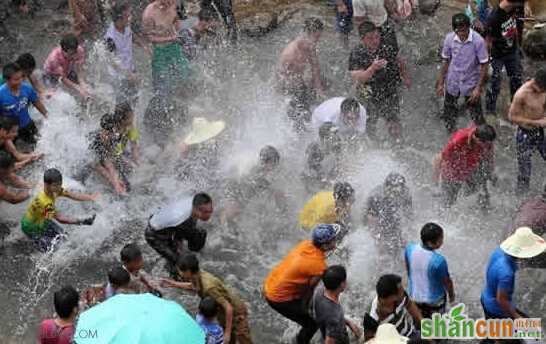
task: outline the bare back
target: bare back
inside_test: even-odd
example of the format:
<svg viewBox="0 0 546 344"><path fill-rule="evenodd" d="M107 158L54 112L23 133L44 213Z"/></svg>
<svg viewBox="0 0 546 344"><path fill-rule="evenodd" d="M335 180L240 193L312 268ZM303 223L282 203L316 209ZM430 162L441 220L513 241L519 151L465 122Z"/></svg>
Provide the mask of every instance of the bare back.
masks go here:
<svg viewBox="0 0 546 344"><path fill-rule="evenodd" d="M153 43L166 43L177 39L177 30L176 26L178 19L175 2L171 0L156 0L147 6L143 14L143 24L144 30L149 39Z"/></svg>
<svg viewBox="0 0 546 344"><path fill-rule="evenodd" d="M306 66L310 64L315 47L304 37L299 37L288 44L281 53L279 60L279 76L285 78L302 78L305 72Z"/></svg>
<svg viewBox="0 0 546 344"><path fill-rule="evenodd" d="M546 117L546 92L538 93L532 86L533 81L528 81L520 87L514 96L513 104L511 105L515 107L514 111L520 114L522 117L533 120L539 120ZM529 128L529 126L523 126Z"/></svg>

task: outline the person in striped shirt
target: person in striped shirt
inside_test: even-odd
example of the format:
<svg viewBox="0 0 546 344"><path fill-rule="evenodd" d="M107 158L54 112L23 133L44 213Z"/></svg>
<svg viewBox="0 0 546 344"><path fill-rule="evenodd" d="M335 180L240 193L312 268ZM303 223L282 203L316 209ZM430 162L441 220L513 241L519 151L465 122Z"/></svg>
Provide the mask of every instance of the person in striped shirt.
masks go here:
<svg viewBox="0 0 546 344"><path fill-rule="evenodd" d="M449 274L447 262L445 257L435 251L443 245L444 236L442 227L435 223L426 223L421 230L421 243L412 243L408 244L405 250L405 259L409 282L409 293L411 297L417 304L425 318L430 318L434 312L445 313L446 300L448 295L451 303L454 301L455 296L453 284Z"/></svg>
<svg viewBox="0 0 546 344"><path fill-rule="evenodd" d="M365 340L367 341L374 338L376 332L379 325L387 323L393 324L397 329L400 335L413 339L420 337L419 330L415 328L414 323L420 324L423 317L421 312L415 303L409 296L404 289L402 285L402 280L400 276L393 274L387 274L380 277L376 285L377 296L373 300L369 311L365 313L363 323Z"/></svg>

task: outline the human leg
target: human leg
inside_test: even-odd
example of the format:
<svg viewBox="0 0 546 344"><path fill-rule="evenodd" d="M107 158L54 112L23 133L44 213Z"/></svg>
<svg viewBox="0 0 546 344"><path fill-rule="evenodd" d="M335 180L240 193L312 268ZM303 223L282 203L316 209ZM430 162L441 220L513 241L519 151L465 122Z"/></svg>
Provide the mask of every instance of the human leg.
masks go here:
<svg viewBox="0 0 546 344"><path fill-rule="evenodd" d="M166 259L168 263L172 266L177 262L178 256L177 248L170 234L161 233L161 231L154 231L149 225L145 232L145 239L148 244L161 256Z"/></svg>
<svg viewBox="0 0 546 344"><path fill-rule="evenodd" d="M314 319L310 315L305 306L305 303L300 299L284 302L274 302L267 300L268 304L276 311L288 319L297 323L302 327L297 336L297 344L308 344L318 329L318 327Z"/></svg>
<svg viewBox="0 0 546 344"><path fill-rule="evenodd" d="M443 119L445 123L445 126L448 132L448 133L452 133L456 130L456 125L458 112L458 108L457 104L458 96L454 96L446 92L444 99L444 104Z"/></svg>
<svg viewBox="0 0 546 344"><path fill-rule="evenodd" d="M492 73L489 87L486 93L486 109L488 113L496 114L496 107L498 95L500 91L502 79L502 70L504 66L504 60L501 58L493 58L491 64L492 69Z"/></svg>
<svg viewBox="0 0 546 344"><path fill-rule="evenodd" d="M513 97L516 91L521 87L522 83L522 76L523 68L521 63L521 59L519 49L505 58L505 65L508 77L510 78L510 88L511 96Z"/></svg>
<svg viewBox="0 0 546 344"><path fill-rule="evenodd" d="M252 344L252 340L251 335L250 328L248 320L248 313L246 307L243 309L239 309L236 314L234 318L234 325L232 339L232 343L235 338L238 344Z"/></svg>
<svg viewBox="0 0 546 344"><path fill-rule="evenodd" d="M442 194L442 199L443 207L449 208L456 202L458 194L462 186L462 182L454 181L443 180L441 184Z"/></svg>
<svg viewBox="0 0 546 344"><path fill-rule="evenodd" d="M523 195L529 190L532 165L532 161L531 159L535 144L534 139L533 131L528 130L518 127L516 137L516 152L518 167L517 187L516 192L519 195Z"/></svg>

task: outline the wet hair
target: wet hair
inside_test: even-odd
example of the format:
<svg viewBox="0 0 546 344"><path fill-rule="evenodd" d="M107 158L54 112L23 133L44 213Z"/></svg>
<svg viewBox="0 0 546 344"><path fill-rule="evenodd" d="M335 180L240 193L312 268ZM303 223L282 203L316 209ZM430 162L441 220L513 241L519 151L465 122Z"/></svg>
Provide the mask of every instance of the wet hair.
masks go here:
<svg viewBox="0 0 546 344"><path fill-rule="evenodd" d="M63 319L69 318L73 311L79 304L79 295L77 291L71 286L66 286L59 290L54 293L54 305L55 311L60 318Z"/></svg>
<svg viewBox="0 0 546 344"><path fill-rule="evenodd" d="M378 297L383 299L393 295L398 295L399 286L402 281L401 277L397 275L393 274L387 274L380 277L376 285L376 291Z"/></svg>
<svg viewBox="0 0 546 344"><path fill-rule="evenodd" d="M428 243L436 243L443 235L443 229L438 224L430 222L431 223L426 223L422 228L420 234L423 245L425 245Z"/></svg>
<svg viewBox="0 0 546 344"><path fill-rule="evenodd" d="M320 19L315 17L310 17L312 18L307 18L304 22L304 32L308 34L316 33L318 32L322 32L324 29L324 24Z"/></svg>
<svg viewBox="0 0 546 344"><path fill-rule="evenodd" d="M9 153L3 150L0 150L0 169L6 170L10 168L14 165L16 161L14 157Z"/></svg>
<svg viewBox="0 0 546 344"><path fill-rule="evenodd" d="M36 67L36 63L35 59L32 54L28 53L27 53L20 55L15 62L20 66L22 70L30 72L34 71Z"/></svg>
<svg viewBox="0 0 546 344"><path fill-rule="evenodd" d="M108 280L112 287L115 288L126 287L129 285L130 281L130 276L129 272L124 269L123 267L119 266L112 268L108 273Z"/></svg>
<svg viewBox="0 0 546 344"><path fill-rule="evenodd" d="M486 124L481 124L476 128L475 135L480 141L487 142L491 142L495 140L496 138L496 132L494 128L490 125Z"/></svg>
<svg viewBox="0 0 546 344"><path fill-rule="evenodd" d="M79 45L77 37L73 34L70 33L63 36L60 42L61 47L64 52L68 52L70 50L77 50Z"/></svg>
<svg viewBox="0 0 546 344"><path fill-rule="evenodd" d="M391 172L386 178L385 181L385 186L389 188L394 187L401 186L405 186L406 182L406 180L404 176L399 173L395 172Z"/></svg>
<svg viewBox="0 0 546 344"><path fill-rule="evenodd" d="M114 114L107 113L102 116L100 120L100 125L101 129L108 131L109 131L113 130L116 125L116 120Z"/></svg>
<svg viewBox="0 0 546 344"><path fill-rule="evenodd" d="M365 21L359 25L358 30L359 36L362 38L367 34L371 32L379 31L377 27L376 27L374 23L367 21Z"/></svg>
<svg viewBox="0 0 546 344"><path fill-rule="evenodd" d="M22 69L20 65L16 63L7 63L3 68L2 72L4 80L8 80L15 74L22 71Z"/></svg>
<svg viewBox="0 0 546 344"><path fill-rule="evenodd" d="M334 186L334 199L337 200L341 200L346 201L354 197L354 190L351 185L347 182L336 182Z"/></svg>
<svg viewBox="0 0 546 344"><path fill-rule="evenodd" d="M142 259L142 253L140 249L136 244L132 243L124 246L121 251L120 254L121 261L124 263L128 263L136 261Z"/></svg>
<svg viewBox="0 0 546 344"><path fill-rule="evenodd" d="M341 104L341 113L343 114L351 112L359 112L360 110L360 105L358 101L354 98L350 97L343 100Z"/></svg>
<svg viewBox="0 0 546 344"><path fill-rule="evenodd" d="M47 184L62 184L62 180L63 180L61 172L58 169L52 168L48 169L44 172L44 183Z"/></svg>
<svg viewBox="0 0 546 344"><path fill-rule="evenodd" d="M218 312L219 305L216 301L216 300L209 296L208 296L200 300L198 310L199 308L199 313L205 317L207 319L211 319L217 316Z"/></svg>
<svg viewBox="0 0 546 344"><path fill-rule="evenodd" d="M192 253L189 253L178 258L176 262L176 266L179 270L183 272L185 271L189 271L193 273L197 273L200 271L199 266L199 261L196 255Z"/></svg>
<svg viewBox="0 0 546 344"><path fill-rule="evenodd" d="M456 30L463 27L470 27L470 19L466 14L462 13L458 13L452 16L452 26L453 30Z"/></svg>
<svg viewBox="0 0 546 344"><path fill-rule="evenodd" d="M262 164L266 164L270 163L276 165L279 163L280 159L280 155L276 148L272 146L268 145L262 148L259 153L260 161Z"/></svg>
<svg viewBox="0 0 546 344"><path fill-rule="evenodd" d="M128 118L131 113L133 113L133 111L131 105L127 102L123 102L116 105L113 116L114 122L115 125L119 125Z"/></svg>
<svg viewBox="0 0 546 344"><path fill-rule="evenodd" d="M0 116L0 129L2 130L9 131L14 127L19 125L19 121L14 117Z"/></svg>
<svg viewBox="0 0 546 344"><path fill-rule="evenodd" d="M339 288L342 283L346 281L347 277L346 269L341 265L332 265L327 268L322 277L323 284L327 290L333 291Z"/></svg>
<svg viewBox="0 0 546 344"><path fill-rule="evenodd" d="M216 12L209 8L202 8L198 13L198 19L201 21L211 21L219 19L216 13Z"/></svg>
<svg viewBox="0 0 546 344"><path fill-rule="evenodd" d="M212 202L212 199L208 194L204 193L197 193L194 197L192 203L192 207L195 208L199 207L203 205L208 204Z"/></svg>
<svg viewBox="0 0 546 344"><path fill-rule="evenodd" d="M542 68L537 71L533 79L534 79L535 83L541 88L541 90L546 92L546 69Z"/></svg>
<svg viewBox="0 0 546 344"><path fill-rule="evenodd" d="M128 10L130 9L130 7L128 3L124 1L120 1L122 2L117 2L111 9L111 18L113 22L115 22L123 18L124 13Z"/></svg>

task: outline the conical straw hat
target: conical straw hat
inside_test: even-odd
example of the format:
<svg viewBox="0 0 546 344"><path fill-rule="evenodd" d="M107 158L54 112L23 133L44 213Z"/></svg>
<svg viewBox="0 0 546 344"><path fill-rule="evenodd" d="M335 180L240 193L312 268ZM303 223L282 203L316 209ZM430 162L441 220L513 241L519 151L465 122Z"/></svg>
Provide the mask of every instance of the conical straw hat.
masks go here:
<svg viewBox="0 0 546 344"><path fill-rule="evenodd" d="M408 342L409 338L406 337L399 334L395 326L389 323L384 323L386 324L382 324L378 327L374 338L367 342L371 344L403 344Z"/></svg>
<svg viewBox="0 0 546 344"><path fill-rule="evenodd" d="M201 117L195 117L193 121L191 130L184 140L184 143L188 145L197 144L208 140L218 135L224 130L225 126L225 121L209 121L205 118Z"/></svg>
<svg viewBox="0 0 546 344"><path fill-rule="evenodd" d="M518 258L531 258L540 254L546 250L546 241L538 235L534 234L531 228L527 227L521 227L516 230L514 234L507 238L500 246L503 251L509 255Z"/></svg>

